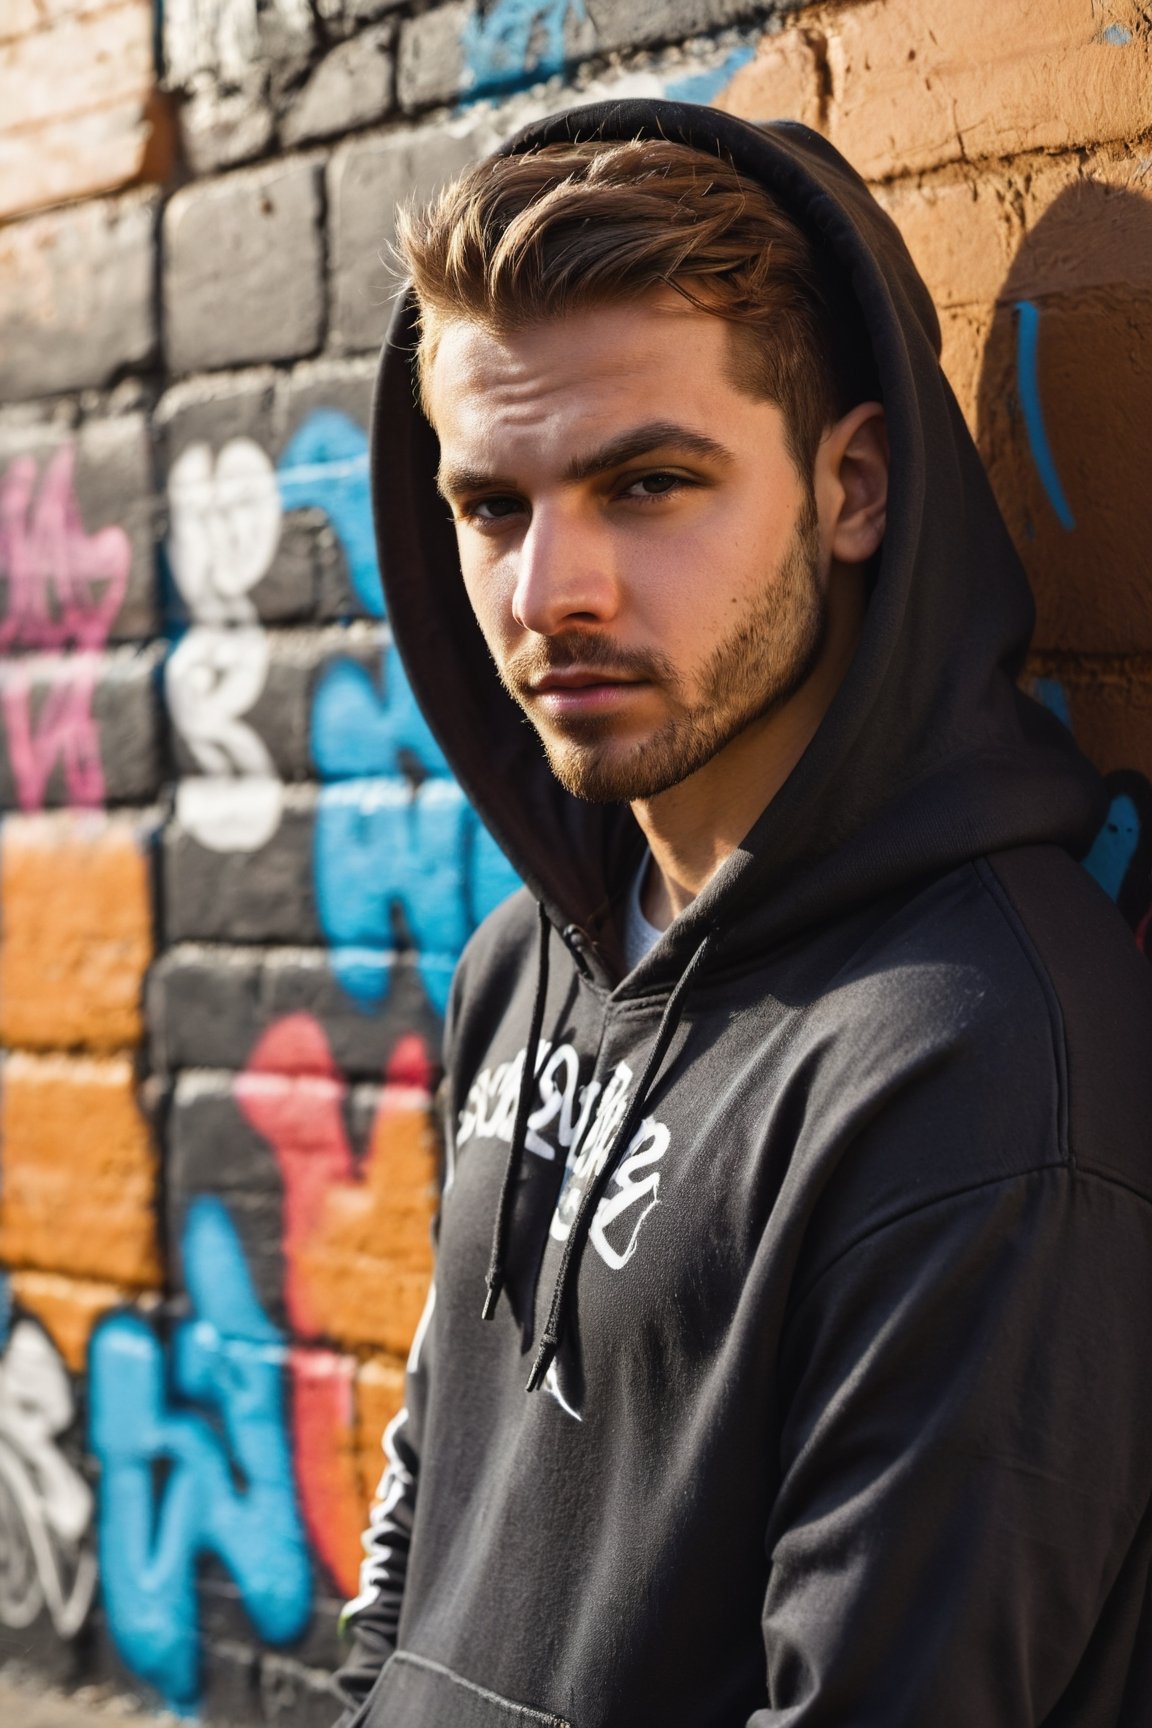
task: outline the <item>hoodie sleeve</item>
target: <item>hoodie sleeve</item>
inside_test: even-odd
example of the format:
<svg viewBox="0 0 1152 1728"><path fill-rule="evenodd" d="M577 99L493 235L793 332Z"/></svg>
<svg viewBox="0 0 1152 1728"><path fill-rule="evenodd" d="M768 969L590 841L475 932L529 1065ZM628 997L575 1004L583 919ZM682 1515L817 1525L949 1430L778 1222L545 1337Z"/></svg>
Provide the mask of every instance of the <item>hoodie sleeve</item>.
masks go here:
<svg viewBox="0 0 1152 1728"><path fill-rule="evenodd" d="M807 1281L785 1335L781 1365L788 1400L782 1427L781 1480L767 1537L771 1576L763 1612L769 1705L752 1716L747 1728L973 1728L1021 1728L1048 1721L1086 1652L1103 1604L1127 1564L1144 1565L1152 1459L1145 1411L1152 1366L1152 1207L1123 1186L1061 1163L929 1201L846 1244ZM1115 1721L1119 1700L1100 1700L1094 1721Z"/></svg>

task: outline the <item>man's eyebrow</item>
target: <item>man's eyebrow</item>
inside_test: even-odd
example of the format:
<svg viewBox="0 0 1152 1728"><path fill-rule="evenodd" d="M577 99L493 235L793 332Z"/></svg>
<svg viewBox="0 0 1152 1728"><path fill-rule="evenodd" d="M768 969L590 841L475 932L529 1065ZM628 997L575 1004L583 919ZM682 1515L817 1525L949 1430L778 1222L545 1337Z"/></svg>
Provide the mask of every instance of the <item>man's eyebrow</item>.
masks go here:
<svg viewBox="0 0 1152 1728"><path fill-rule="evenodd" d="M659 421L645 424L622 433L591 452L572 459L564 471L563 478L568 483L589 479L658 449L672 450L729 465L734 459L732 452L714 438L673 422ZM513 483L493 473L461 465L441 464L436 477L437 489L445 499L500 487L516 490Z"/></svg>
<svg viewBox="0 0 1152 1728"><path fill-rule="evenodd" d="M734 460L733 454L723 445L709 436L673 422L657 421L632 429L610 440L595 451L573 459L565 470L564 477L566 481L580 481L619 466L658 449L674 449L684 453L728 464Z"/></svg>

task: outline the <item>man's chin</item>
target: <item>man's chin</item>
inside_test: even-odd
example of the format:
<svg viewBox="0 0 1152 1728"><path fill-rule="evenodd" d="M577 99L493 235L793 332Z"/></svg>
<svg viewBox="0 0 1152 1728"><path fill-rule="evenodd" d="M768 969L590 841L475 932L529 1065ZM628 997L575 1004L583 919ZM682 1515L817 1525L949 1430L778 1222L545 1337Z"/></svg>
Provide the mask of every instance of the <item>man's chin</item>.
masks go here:
<svg viewBox="0 0 1152 1728"><path fill-rule="evenodd" d="M679 784L697 770L714 751L710 750L695 753L670 750L666 740L661 740L662 747L633 746L627 749L545 742L545 750L552 773L566 791L583 801L596 804L627 803L653 798Z"/></svg>

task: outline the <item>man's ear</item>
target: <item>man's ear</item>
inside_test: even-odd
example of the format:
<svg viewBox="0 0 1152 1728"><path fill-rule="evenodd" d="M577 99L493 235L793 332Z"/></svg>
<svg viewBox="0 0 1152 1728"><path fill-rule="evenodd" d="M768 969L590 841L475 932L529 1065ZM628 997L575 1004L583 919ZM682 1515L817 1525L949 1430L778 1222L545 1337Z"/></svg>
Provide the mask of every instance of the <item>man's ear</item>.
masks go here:
<svg viewBox="0 0 1152 1728"><path fill-rule="evenodd" d="M883 407L875 401L856 405L827 431L817 453L814 480L825 544L831 560L855 565L866 561L879 549L885 530L888 487L889 451Z"/></svg>

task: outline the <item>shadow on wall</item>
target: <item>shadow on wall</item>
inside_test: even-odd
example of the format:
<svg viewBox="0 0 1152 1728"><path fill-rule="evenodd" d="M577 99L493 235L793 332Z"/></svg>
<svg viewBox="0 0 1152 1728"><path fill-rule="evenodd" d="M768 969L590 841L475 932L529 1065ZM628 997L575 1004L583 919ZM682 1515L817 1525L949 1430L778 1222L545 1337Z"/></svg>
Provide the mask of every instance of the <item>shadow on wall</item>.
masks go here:
<svg viewBox="0 0 1152 1728"><path fill-rule="evenodd" d="M1111 797L1109 815L1086 862L1152 954L1152 617L1152 484L1147 473L1152 382L1152 198L1086 179L1065 189L1028 233L1002 286L984 356L978 392L977 439L999 501L1032 582L1038 614L1031 668L1036 694L1074 730L1082 746L1106 775Z"/></svg>

